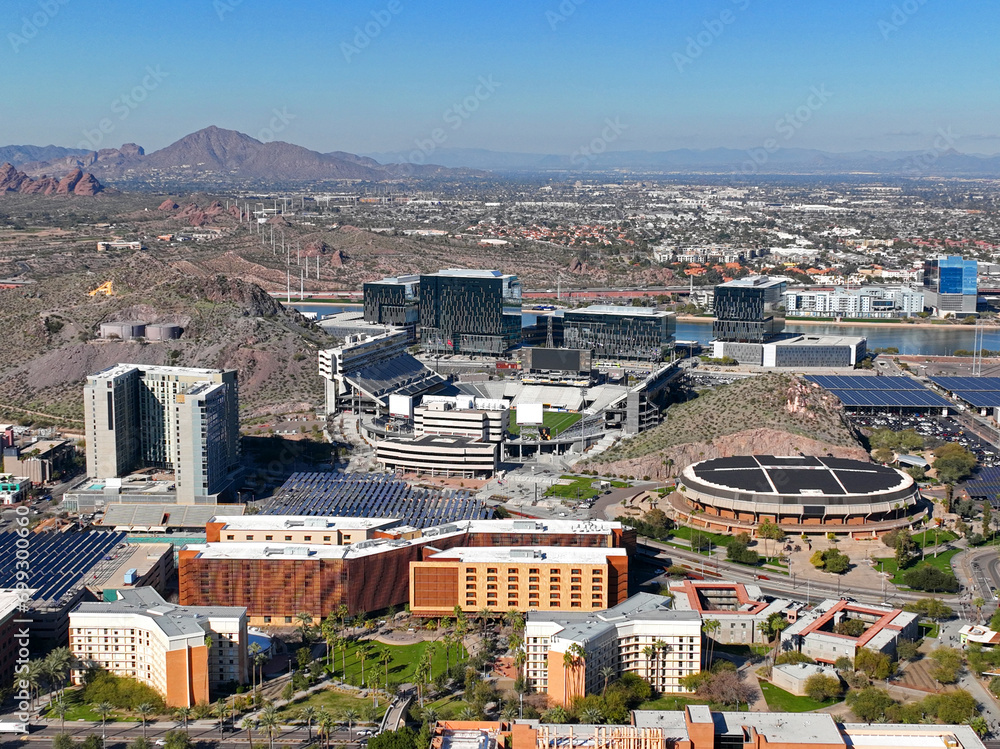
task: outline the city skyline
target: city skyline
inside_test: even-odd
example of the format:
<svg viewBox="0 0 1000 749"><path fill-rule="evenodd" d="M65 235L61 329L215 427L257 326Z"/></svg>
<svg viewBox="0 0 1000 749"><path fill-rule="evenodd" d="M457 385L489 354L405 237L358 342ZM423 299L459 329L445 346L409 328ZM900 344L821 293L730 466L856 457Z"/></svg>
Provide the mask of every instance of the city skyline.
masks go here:
<svg viewBox="0 0 1000 749"><path fill-rule="evenodd" d="M1000 135L990 128L1000 110L1000 96L980 85L974 71L995 68L997 52L985 43L999 23L984 1L955 7L915 0L803 8L786 1L764 5L748 0L720 0L676 8L638 1L622 7L581 0L473 8L453 2L417 7L404 0L378 0L367 6L300 1L269 14L250 0L186 0L148 9L114 1L103 14L68 0L15 0L0 13L10 106L0 117L4 143L104 148L134 141L151 152L209 124L239 130L261 140L284 140L323 152L411 152L425 142L436 148L469 148L570 155L596 142L607 151L779 147L834 151L951 149L970 154L1000 153ZM78 63L84 39L94 52L86 64Z"/></svg>

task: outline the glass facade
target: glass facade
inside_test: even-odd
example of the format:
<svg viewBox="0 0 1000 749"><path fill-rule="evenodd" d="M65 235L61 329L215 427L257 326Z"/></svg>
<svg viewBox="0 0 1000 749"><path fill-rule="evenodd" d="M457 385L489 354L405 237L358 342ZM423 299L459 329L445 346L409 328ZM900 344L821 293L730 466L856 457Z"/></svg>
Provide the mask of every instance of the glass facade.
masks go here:
<svg viewBox="0 0 1000 749"><path fill-rule="evenodd" d="M784 316L783 297L787 282L760 277L742 279L715 287L715 321L713 325L713 334L716 340L728 342L765 343L784 330L785 323Z"/></svg>
<svg viewBox="0 0 1000 749"><path fill-rule="evenodd" d="M568 310L563 317L563 339L565 347L575 349L591 349L599 358L632 359L658 361L664 358L672 348L676 331L676 318L671 314L651 310L596 306L577 310Z"/></svg>
<svg viewBox="0 0 1000 749"><path fill-rule="evenodd" d="M945 294L978 295L978 264L976 260L966 260L959 256L951 256L925 261L924 278L924 285L937 293Z"/></svg>
<svg viewBox="0 0 1000 749"><path fill-rule="evenodd" d="M363 287L364 303L364 320L370 323L403 327L415 325L418 321L419 313L418 297L419 283L419 276L405 276L397 278L388 278L381 281L365 283Z"/></svg>
<svg viewBox="0 0 1000 749"><path fill-rule="evenodd" d="M521 343L521 286L516 277L495 271L463 271L459 270L421 276L419 287L419 312L421 345L425 351L440 353L501 354Z"/></svg>

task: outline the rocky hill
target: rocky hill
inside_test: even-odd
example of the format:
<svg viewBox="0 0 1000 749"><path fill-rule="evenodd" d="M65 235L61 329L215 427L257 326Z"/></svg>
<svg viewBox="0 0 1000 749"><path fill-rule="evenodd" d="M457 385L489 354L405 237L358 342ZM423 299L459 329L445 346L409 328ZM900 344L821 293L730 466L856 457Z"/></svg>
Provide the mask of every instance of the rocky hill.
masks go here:
<svg viewBox="0 0 1000 749"><path fill-rule="evenodd" d="M0 290L0 327L5 333L0 351L0 413L17 418L21 409L61 417L70 423L82 417L82 385L86 375L122 362L238 369L243 417L310 409L319 404L322 392L316 370L316 351L331 340L296 313L287 311L256 285L223 275L196 276L145 253L136 253L100 277L84 272L49 277L28 288ZM161 342L102 340L93 338L102 321L174 322L185 328L181 340ZM114 283L114 296L88 296L87 291L110 279Z"/></svg>
<svg viewBox="0 0 1000 749"><path fill-rule="evenodd" d="M9 192L17 192L25 194L66 195L94 196L104 189L100 182L91 173L85 173L79 168L73 169L61 179L43 175L35 179L23 172L19 171L10 163L4 163L0 168L0 193Z"/></svg>
<svg viewBox="0 0 1000 749"><path fill-rule="evenodd" d="M169 146L149 154L136 144L125 144L119 149L106 149L81 155L70 155L51 162L32 163L24 168L31 174L40 174L48 170L70 167L90 169L102 179L111 182L117 179L135 180L155 174L159 178L203 180L209 178L218 184L236 180L308 181L363 180L372 181L449 174L451 170L435 165L380 164L372 159L343 152L322 153L281 141L262 142L240 132L210 126L182 138Z"/></svg>
<svg viewBox="0 0 1000 749"><path fill-rule="evenodd" d="M664 423L654 429L622 442L610 450L584 463L584 467L604 473L659 479L674 477L688 464L709 458L756 454L791 455L832 455L867 461L869 455L859 444L856 432L847 420L837 399L811 383L790 375L768 374L744 380L706 392L694 400L673 406L668 411Z"/></svg>

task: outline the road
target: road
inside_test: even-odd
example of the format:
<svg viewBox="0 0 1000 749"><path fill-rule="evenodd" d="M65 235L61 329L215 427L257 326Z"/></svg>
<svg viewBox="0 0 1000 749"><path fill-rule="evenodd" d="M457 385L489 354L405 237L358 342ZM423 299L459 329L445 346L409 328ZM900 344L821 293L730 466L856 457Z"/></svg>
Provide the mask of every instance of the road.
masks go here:
<svg viewBox="0 0 1000 749"><path fill-rule="evenodd" d="M217 722L211 720L191 721L187 729L193 742L210 742L216 746L225 747L247 746L247 732L227 726L221 739ZM42 747L51 747L52 737L62 731L58 720L33 729L27 737L0 737L0 749L27 744ZM136 723L108 723L105 728L108 745L126 743L143 735L142 726ZM274 744L305 744L309 735L306 726L281 726L280 733L274 736ZM101 736L101 724L87 721L67 722L64 731L80 741L90 734ZM146 724L146 736L152 741L165 736L168 731L183 730L181 724L173 721ZM347 730L343 729L331 734L331 742L339 746L359 747L358 736L363 729L353 729L350 736ZM253 732L254 743L266 740L266 735L256 728ZM314 725L312 733L315 739L316 730Z"/></svg>
<svg viewBox="0 0 1000 749"><path fill-rule="evenodd" d="M765 581L753 569L723 561L717 557L707 557L701 554L672 547L643 537L639 539L639 544L657 552L660 560L684 560L692 570L714 572L722 575L728 580L757 584L765 594L777 597L794 597L800 599L805 595L810 599L838 598L849 592L852 598L868 603L894 603L898 605L926 598L927 594L894 590L891 586L886 586L885 597L881 589L861 588L849 583L847 587L838 582L829 583L812 580L793 580L787 576L769 572ZM956 606L960 605L960 598L956 596L939 596L948 605Z"/></svg>

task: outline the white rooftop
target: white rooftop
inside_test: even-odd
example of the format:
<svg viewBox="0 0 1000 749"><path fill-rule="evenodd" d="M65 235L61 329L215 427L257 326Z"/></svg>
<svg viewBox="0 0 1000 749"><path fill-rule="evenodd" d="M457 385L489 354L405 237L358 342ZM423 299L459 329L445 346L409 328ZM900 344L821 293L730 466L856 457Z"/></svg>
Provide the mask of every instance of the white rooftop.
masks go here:
<svg viewBox="0 0 1000 749"><path fill-rule="evenodd" d="M587 547L459 547L437 553L427 558L434 561L458 560L467 563L528 563L533 562L546 563L605 564L608 557L627 557L627 551L621 548Z"/></svg>
<svg viewBox="0 0 1000 749"><path fill-rule="evenodd" d="M388 527L399 522L399 518L374 518L330 516L264 515L225 516L212 517L209 522L222 523L224 528L232 530L323 529L329 530L350 529L368 530Z"/></svg>
<svg viewBox="0 0 1000 749"><path fill-rule="evenodd" d="M617 315L628 317L670 317L672 313L653 308L618 305L592 305L587 307L569 310L566 310L566 314L571 315L575 313L595 313Z"/></svg>

